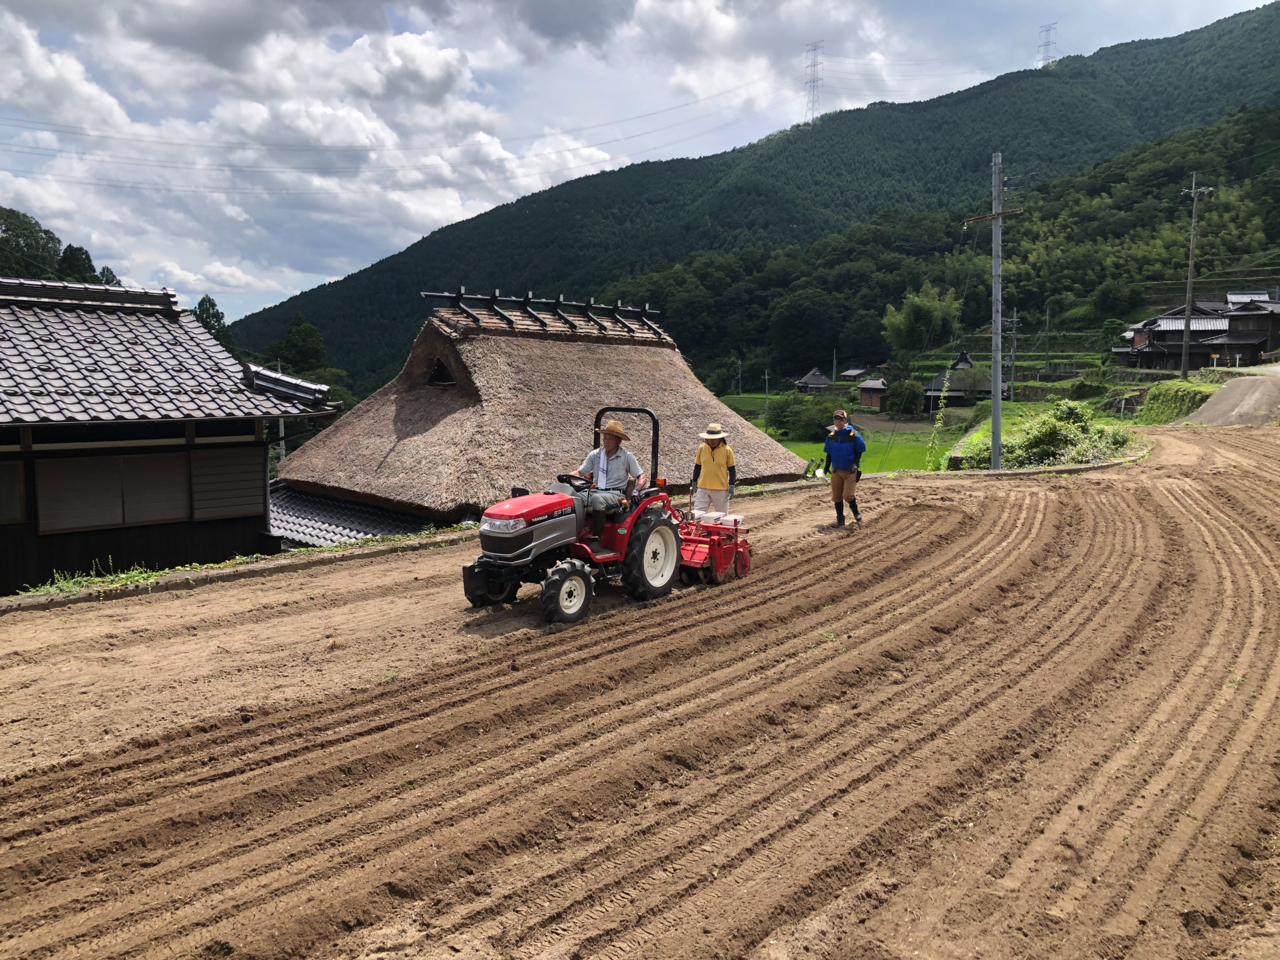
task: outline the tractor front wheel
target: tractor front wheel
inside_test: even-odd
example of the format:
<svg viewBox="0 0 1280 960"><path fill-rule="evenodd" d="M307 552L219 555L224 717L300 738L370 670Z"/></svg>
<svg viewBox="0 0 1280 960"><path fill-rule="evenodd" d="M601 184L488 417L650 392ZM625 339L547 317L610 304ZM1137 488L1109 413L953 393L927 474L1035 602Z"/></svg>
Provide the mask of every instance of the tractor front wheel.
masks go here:
<svg viewBox="0 0 1280 960"><path fill-rule="evenodd" d="M665 596L671 591L680 567L682 542L676 520L666 512L649 511L634 523L628 541L622 568L623 581L630 595L637 600L648 600Z"/></svg>
<svg viewBox="0 0 1280 960"><path fill-rule="evenodd" d="M501 581L489 579L485 584L485 591L467 597L473 607L478 608L491 605L500 605L514 602L520 588L520 583L516 582L505 583Z"/></svg>
<svg viewBox="0 0 1280 960"><path fill-rule="evenodd" d="M586 564L577 560L564 560L551 568L541 586L541 604L544 615L549 622L573 623L587 617L593 596L592 577Z"/></svg>

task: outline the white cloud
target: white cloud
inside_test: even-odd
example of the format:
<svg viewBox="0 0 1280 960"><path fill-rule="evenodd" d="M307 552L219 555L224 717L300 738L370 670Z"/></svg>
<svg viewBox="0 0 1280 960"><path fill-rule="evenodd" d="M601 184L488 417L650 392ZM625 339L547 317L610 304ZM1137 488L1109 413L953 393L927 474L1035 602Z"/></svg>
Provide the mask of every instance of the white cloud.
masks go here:
<svg viewBox="0 0 1280 960"><path fill-rule="evenodd" d="M280 291L284 289L280 284L273 281L259 279L246 273L237 266L224 264L218 261L213 261L203 267L202 274L209 283L220 289L243 289Z"/></svg>
<svg viewBox="0 0 1280 960"><path fill-rule="evenodd" d="M871 0L403 0L387 5L348 0L4 0L0 26L0 204L25 210L123 276L176 288L189 298L215 291L231 317L368 264L443 226L564 180L642 159L710 152L745 142L801 119L800 84L804 43L826 39L825 108L937 95L1031 62L1041 13L1012 11L1004 0L982 0L964 10L937 0L897 5ZM1086 53L1104 43L1190 28L1251 5L1253 0L1227 0L1210 14L1188 0L1135 0L1121 9L1101 0L1083 0L1060 25L1063 50Z"/></svg>

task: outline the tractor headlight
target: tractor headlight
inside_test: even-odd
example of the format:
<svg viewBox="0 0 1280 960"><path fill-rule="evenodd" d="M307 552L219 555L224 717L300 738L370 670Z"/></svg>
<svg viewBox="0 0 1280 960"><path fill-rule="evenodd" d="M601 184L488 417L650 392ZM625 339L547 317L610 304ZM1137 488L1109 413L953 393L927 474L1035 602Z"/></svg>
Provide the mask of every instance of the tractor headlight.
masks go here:
<svg viewBox="0 0 1280 960"><path fill-rule="evenodd" d="M481 533L511 534L528 527L528 521L523 518L484 518L480 528Z"/></svg>

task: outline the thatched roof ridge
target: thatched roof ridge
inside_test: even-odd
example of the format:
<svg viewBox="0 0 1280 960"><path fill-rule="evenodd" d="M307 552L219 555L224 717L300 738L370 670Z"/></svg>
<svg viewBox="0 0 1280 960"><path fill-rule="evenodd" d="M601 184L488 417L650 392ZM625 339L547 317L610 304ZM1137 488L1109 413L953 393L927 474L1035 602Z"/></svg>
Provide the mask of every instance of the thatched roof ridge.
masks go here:
<svg viewBox="0 0 1280 960"><path fill-rule="evenodd" d="M558 474L575 470L591 447L593 414L602 406L651 407L660 418L660 473L679 486L689 482L699 434L713 420L724 424L738 460L740 483L798 477L805 463L720 402L700 383L671 343L629 341L621 337L554 338L543 331L517 336L457 326L444 309L423 326L400 375L280 463L279 476L295 488L408 511L437 520L457 520L508 496L512 484L542 489ZM641 417L622 415L632 440L628 445L648 470L649 430ZM454 382L443 387L428 383L443 364Z"/></svg>
<svg viewBox="0 0 1280 960"><path fill-rule="evenodd" d="M657 313L646 306L640 308L624 307L620 301L615 305L570 302L560 298L556 300L504 297L496 293L488 297L464 294L423 293L424 298L446 301L447 305L436 307L431 319L457 335L531 336L537 338L572 340L616 339L674 348L674 343L656 324Z"/></svg>

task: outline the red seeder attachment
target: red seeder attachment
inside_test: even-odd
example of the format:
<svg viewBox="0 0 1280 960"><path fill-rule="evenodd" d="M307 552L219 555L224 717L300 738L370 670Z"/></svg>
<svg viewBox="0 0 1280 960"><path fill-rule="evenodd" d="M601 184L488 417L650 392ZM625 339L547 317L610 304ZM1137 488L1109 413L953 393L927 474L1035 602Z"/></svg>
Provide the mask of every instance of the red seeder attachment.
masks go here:
<svg viewBox="0 0 1280 960"><path fill-rule="evenodd" d="M737 576L746 576L751 566L751 545L745 538L746 529L741 515L723 514L703 514L695 519L685 516L679 526L682 539L681 560L681 577L687 584L699 579L704 583L720 584Z"/></svg>

